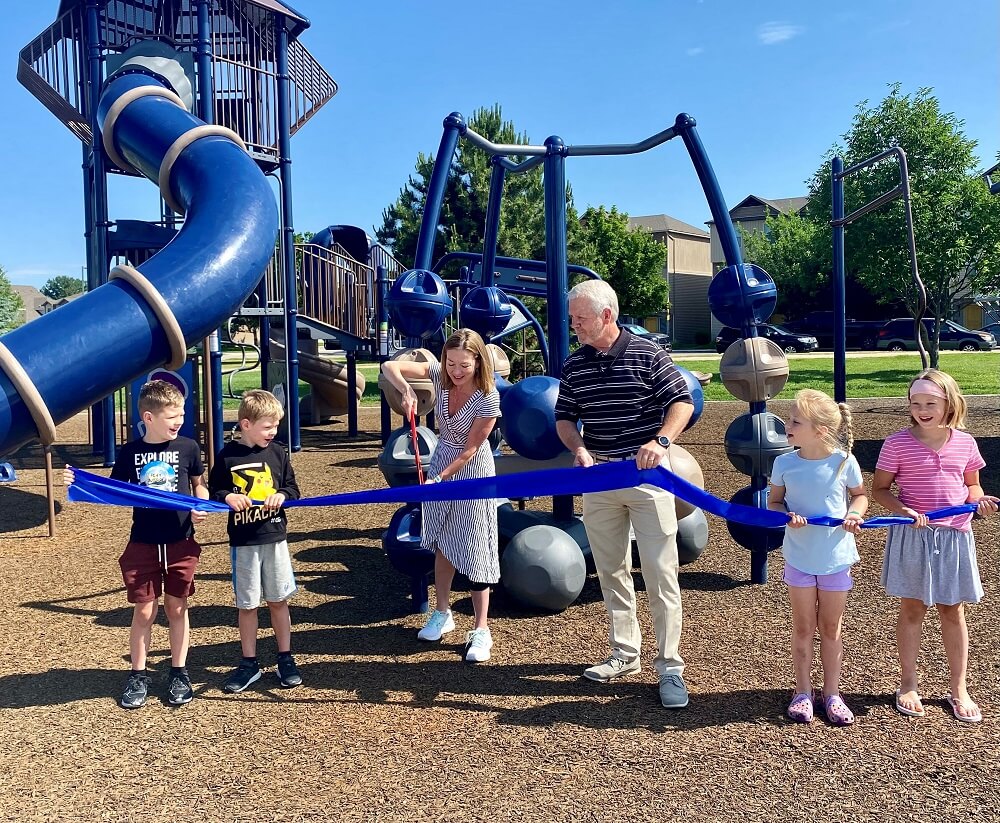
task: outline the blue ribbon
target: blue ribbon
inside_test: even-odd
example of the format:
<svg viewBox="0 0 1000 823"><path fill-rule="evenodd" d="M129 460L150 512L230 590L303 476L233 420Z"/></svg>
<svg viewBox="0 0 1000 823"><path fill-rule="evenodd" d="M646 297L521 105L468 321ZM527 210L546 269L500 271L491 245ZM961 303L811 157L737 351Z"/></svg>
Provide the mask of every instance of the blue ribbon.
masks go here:
<svg viewBox="0 0 1000 823"><path fill-rule="evenodd" d="M551 469L483 478L337 494L287 501L285 508L370 504L375 503L417 503L437 501L503 498L531 498L607 491L647 484L667 490L693 506L725 519L745 525L767 528L783 528L789 521L788 514L727 502L714 496L664 468L638 469L634 461L617 461L584 468ZM75 480L68 490L69 501L136 507L219 513L231 511L224 503L148 488L74 469ZM913 524L913 518L902 516L882 516L865 520L862 529ZM928 520L935 520L976 511L976 504L964 504L927 512ZM823 515L807 518L808 524L832 527L840 527L844 519Z"/></svg>

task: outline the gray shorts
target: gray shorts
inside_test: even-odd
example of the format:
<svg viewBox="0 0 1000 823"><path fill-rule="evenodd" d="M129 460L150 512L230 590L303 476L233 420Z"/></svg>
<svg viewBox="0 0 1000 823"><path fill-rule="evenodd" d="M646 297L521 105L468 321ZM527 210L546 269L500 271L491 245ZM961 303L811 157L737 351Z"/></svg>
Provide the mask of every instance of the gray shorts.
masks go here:
<svg viewBox="0 0 1000 823"><path fill-rule="evenodd" d="M266 602L281 602L290 598L297 591L287 541L275 543L231 547L232 577L237 609L254 609Z"/></svg>

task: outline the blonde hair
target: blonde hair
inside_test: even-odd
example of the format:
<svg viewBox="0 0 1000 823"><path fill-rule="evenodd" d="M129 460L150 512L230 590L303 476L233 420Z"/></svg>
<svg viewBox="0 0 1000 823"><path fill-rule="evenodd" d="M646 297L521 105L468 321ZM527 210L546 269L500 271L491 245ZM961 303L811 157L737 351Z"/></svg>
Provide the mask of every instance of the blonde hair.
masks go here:
<svg viewBox="0 0 1000 823"><path fill-rule="evenodd" d="M933 382L945 393L947 406L944 417L944 423L946 427L961 430L965 429L965 420L967 412L967 403L956 381L948 374L935 368L929 368L922 371L910 381L910 387L918 380L923 379ZM918 423L910 413L910 424L915 427ZM906 396L909 400L909 386Z"/></svg>
<svg viewBox="0 0 1000 823"><path fill-rule="evenodd" d="M596 315L600 314L605 308L611 309L611 320L617 320L619 316L619 301L616 292L605 280L585 280L573 287L567 295L567 301L579 299L588 301Z"/></svg>
<svg viewBox="0 0 1000 823"><path fill-rule="evenodd" d="M275 395L268 391L259 389L245 391L242 397L238 412L238 420L246 419L252 424L263 418L272 418L280 421L284 415L284 410L280 402Z"/></svg>
<svg viewBox="0 0 1000 823"><path fill-rule="evenodd" d="M448 351L466 351L472 354L476 362L476 367L473 381L477 388L487 395L495 389L495 383L493 373L493 360L481 336L475 331L465 328L460 328L453 333L445 343L442 350L441 359L442 366L441 377L442 388L450 390L454 385L448 372L446 362Z"/></svg>
<svg viewBox="0 0 1000 823"><path fill-rule="evenodd" d="M824 444L833 451L842 450L846 453L846 457L838 469L837 476L843 472L853 449L854 440L852 411L846 403L838 403L821 391L810 389L803 389L796 393L794 402L799 414L807 420L817 429Z"/></svg>
<svg viewBox="0 0 1000 823"><path fill-rule="evenodd" d="M138 400L138 408L140 416L147 411L154 414L166 408L174 406L184 408L184 397L178 388L173 384L163 380L154 380L145 383L140 390Z"/></svg>

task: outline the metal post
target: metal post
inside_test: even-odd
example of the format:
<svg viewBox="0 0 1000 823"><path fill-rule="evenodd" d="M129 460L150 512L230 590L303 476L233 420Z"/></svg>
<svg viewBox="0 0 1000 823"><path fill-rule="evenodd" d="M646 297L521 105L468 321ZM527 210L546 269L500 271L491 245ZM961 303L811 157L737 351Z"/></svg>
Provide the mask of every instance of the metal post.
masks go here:
<svg viewBox="0 0 1000 823"><path fill-rule="evenodd" d="M725 203L724 197L697 131L695 119L686 114L679 114L676 119L674 128L681 137L688 152L705 193L712 216L719 234L719 238L727 265L732 266L739 265L743 262L737 235Z"/></svg>
<svg viewBox="0 0 1000 823"><path fill-rule="evenodd" d="M547 374L558 379L561 375L563 364L569 353L569 323L566 296L568 289L568 275L566 245L566 214L565 145L561 138L553 135L545 140L547 152L544 159L544 201L546 248L548 330L550 350ZM571 495L553 496L552 511L556 520L571 520L574 515L574 501Z"/></svg>
<svg viewBox="0 0 1000 823"><path fill-rule="evenodd" d="M918 316L922 317L926 309L927 300L925 287L919 275L911 203L907 158L904 149L896 147L896 151L900 167L902 197L904 202L907 231L908 248L911 265L911 278L917 291L918 299ZM923 345L921 335L917 334L915 338L923 369L928 368L929 364L928 354Z"/></svg>
<svg viewBox="0 0 1000 823"><path fill-rule="evenodd" d="M563 364L569 353L569 325L566 295L568 291L568 276L566 246L566 196L564 143L559 136L549 136L545 142L547 153L544 160L544 198L546 253L548 330L550 355L547 374L556 378L560 378Z"/></svg>
<svg viewBox="0 0 1000 823"><path fill-rule="evenodd" d="M378 324L378 349L377 360L380 365L388 359L389 343L388 339L389 319L385 301L388 290L388 279L386 266L379 265L376 269L376 316ZM380 392L380 434L382 447L387 443L392 424L391 410L385 398L384 393Z"/></svg>
<svg viewBox="0 0 1000 823"><path fill-rule="evenodd" d="M494 282L494 275L501 209L506 169L500 157L496 156L491 158L492 169L484 232L483 249L480 283L484 286L492 286Z"/></svg>
<svg viewBox="0 0 1000 823"><path fill-rule="evenodd" d="M291 104L289 87L288 52L289 41L287 21L283 15L276 15L275 23L277 37L276 50L277 98L279 165L281 181L281 230L284 274L285 280L285 352L287 368L287 409L289 446L292 452L301 451L298 387L299 364L297 346L297 285L296 281L292 203L290 142L290 108Z"/></svg>
<svg viewBox="0 0 1000 823"><path fill-rule="evenodd" d="M460 134L465 131L466 125L460 113L452 112L443 120L444 129L427 191L414 261L414 269L430 269L433 262L433 255L438 222L451 165Z"/></svg>
<svg viewBox="0 0 1000 823"><path fill-rule="evenodd" d="M96 281L99 285L107 282L108 273L107 244L109 223L106 172L104 162L101 132L97 115L97 104L103 81L103 60L99 21L99 0L87 0L86 11L86 22L89 84L86 105L92 131L91 158L93 189L93 261ZM94 426L95 446L99 434L101 439L104 465L109 467L115 461L116 443L114 426L115 410L113 396L109 395L101 400L94 408Z"/></svg>
<svg viewBox="0 0 1000 823"><path fill-rule="evenodd" d="M208 363L205 397L205 407L207 412L208 442L208 463L210 468L214 461L214 453L223 445L223 416L222 355L220 334L217 328L202 342ZM208 124L214 124L214 88L212 70L211 24L209 10L210 0L195 0L197 15L197 111L199 118Z"/></svg>
<svg viewBox="0 0 1000 823"><path fill-rule="evenodd" d="M352 347L346 352L347 382L347 403L348 437L356 437L358 433L357 363L357 351ZM353 332L357 324L356 287L356 275L350 268L345 275L345 288L347 297L345 310L346 328Z"/></svg>
<svg viewBox="0 0 1000 823"><path fill-rule="evenodd" d="M43 447L45 462L45 475L48 516L48 537L54 537L56 528L54 489L53 477L54 477L53 469L52 450L51 445L45 444Z"/></svg>
<svg viewBox="0 0 1000 823"><path fill-rule="evenodd" d="M358 437L358 405L360 401L357 397L357 352L353 348L346 353L348 393L347 403L348 437Z"/></svg>
<svg viewBox="0 0 1000 823"><path fill-rule="evenodd" d="M831 162L832 216L833 224L833 270L832 274L834 303L833 308L834 336L834 399L838 402L846 402L846 318L845 253L844 195L843 160L840 156L835 156Z"/></svg>

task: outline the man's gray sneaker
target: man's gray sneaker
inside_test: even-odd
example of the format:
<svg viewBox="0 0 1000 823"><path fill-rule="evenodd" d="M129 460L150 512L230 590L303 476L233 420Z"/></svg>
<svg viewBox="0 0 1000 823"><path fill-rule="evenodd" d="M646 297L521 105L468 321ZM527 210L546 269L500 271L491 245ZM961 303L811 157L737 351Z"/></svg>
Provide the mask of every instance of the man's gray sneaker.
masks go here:
<svg viewBox="0 0 1000 823"><path fill-rule="evenodd" d="M584 671L584 677L598 682L608 682L620 677L640 672L641 664L638 657L628 661L613 655L601 663L588 668Z"/></svg>
<svg viewBox="0 0 1000 823"><path fill-rule="evenodd" d="M128 677L120 700L120 704L123 708L132 709L141 707L146 703L150 678L143 673L135 672L131 672Z"/></svg>
<svg viewBox="0 0 1000 823"><path fill-rule="evenodd" d="M678 709L686 707L689 702L689 696L687 688L681 676L677 674L667 674L660 677L659 688L660 701L664 708Z"/></svg>

